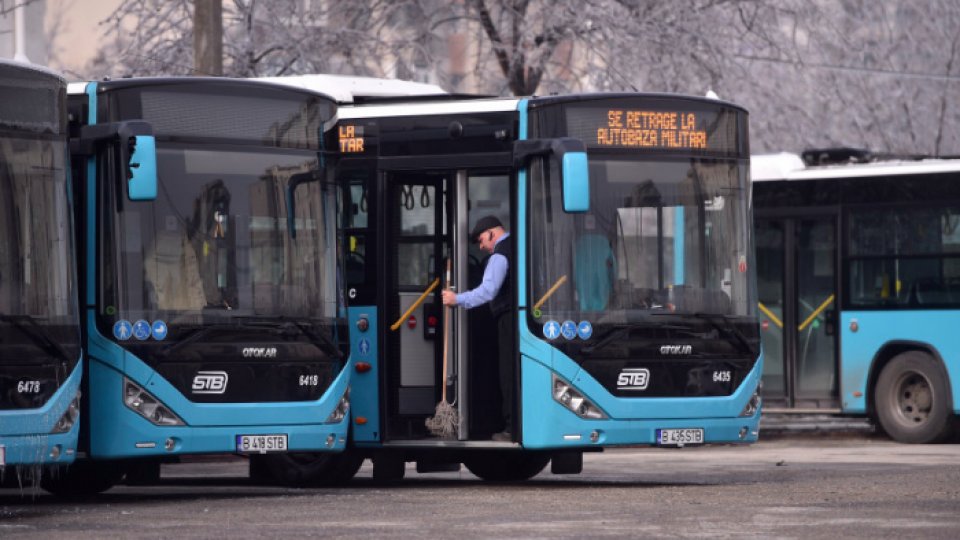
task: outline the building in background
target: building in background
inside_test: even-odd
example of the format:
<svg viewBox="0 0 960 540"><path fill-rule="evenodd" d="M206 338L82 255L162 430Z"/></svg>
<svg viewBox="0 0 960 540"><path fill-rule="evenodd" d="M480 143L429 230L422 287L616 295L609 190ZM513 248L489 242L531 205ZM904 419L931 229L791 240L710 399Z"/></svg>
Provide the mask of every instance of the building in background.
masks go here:
<svg viewBox="0 0 960 540"><path fill-rule="evenodd" d="M24 9L25 35L25 50L21 52L33 63L40 65L47 65L49 50L45 27L47 8L47 0L32 0L24 6L16 9ZM13 59L16 53L15 10L8 8L0 16L0 57Z"/></svg>

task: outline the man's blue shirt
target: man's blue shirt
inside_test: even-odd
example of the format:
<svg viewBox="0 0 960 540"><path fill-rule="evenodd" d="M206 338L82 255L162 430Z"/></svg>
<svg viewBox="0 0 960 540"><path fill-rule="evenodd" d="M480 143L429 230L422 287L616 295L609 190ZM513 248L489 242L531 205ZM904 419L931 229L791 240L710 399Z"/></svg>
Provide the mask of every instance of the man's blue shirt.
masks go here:
<svg viewBox="0 0 960 540"><path fill-rule="evenodd" d="M469 309L482 305L492 300L500 290L507 274L509 263L507 257L501 254L495 253L489 257L484 271L482 283L476 288L456 295L457 304ZM508 237L510 233L506 233L497 240L496 245Z"/></svg>

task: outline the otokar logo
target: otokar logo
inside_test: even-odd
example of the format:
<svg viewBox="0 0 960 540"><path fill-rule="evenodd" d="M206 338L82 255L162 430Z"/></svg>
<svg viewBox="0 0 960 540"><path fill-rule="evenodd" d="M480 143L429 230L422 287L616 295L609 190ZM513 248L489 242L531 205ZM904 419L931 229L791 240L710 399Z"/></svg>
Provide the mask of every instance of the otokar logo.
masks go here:
<svg viewBox="0 0 960 540"><path fill-rule="evenodd" d="M243 358L276 358L278 353L276 347L247 347L242 349L242 354Z"/></svg>
<svg viewBox="0 0 960 540"><path fill-rule="evenodd" d="M650 377L650 371L646 368L624 368L619 375L617 381L617 389L621 390L642 391L648 388Z"/></svg>
<svg viewBox="0 0 960 540"><path fill-rule="evenodd" d="M692 354L692 345L664 345L660 347L660 354L665 355L688 355Z"/></svg>
<svg viewBox="0 0 960 540"><path fill-rule="evenodd" d="M192 388L193 394L222 394L226 391L228 380L228 376L226 372L222 371L199 371L193 379Z"/></svg>

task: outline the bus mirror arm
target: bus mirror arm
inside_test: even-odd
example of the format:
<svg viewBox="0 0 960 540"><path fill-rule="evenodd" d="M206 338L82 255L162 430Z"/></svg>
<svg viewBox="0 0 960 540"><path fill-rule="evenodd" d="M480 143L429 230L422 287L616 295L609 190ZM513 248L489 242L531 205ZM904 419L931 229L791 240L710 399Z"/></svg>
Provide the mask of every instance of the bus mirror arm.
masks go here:
<svg viewBox="0 0 960 540"><path fill-rule="evenodd" d="M590 198L589 193L589 176L588 163L585 145L581 140L567 137L562 138L536 139L516 141L513 148L513 161L516 168L525 167L529 159L534 156L549 156L551 163L555 163L561 175L562 181L563 209L568 213L584 213L589 211Z"/></svg>
<svg viewBox="0 0 960 540"><path fill-rule="evenodd" d="M288 181L286 192L286 201L287 223L288 232L291 238L296 238L296 225L295 221L296 213L295 190L302 184L321 180L312 170L311 172L298 173L291 176Z"/></svg>
<svg viewBox="0 0 960 540"><path fill-rule="evenodd" d="M136 201L150 201L156 199L158 182L157 175L156 146L152 125L144 120L130 120L119 122L82 126L79 139L71 142L71 151L86 156L93 156L98 146L104 144L114 144L117 152L117 169L122 172L119 179L126 180L128 199Z"/></svg>

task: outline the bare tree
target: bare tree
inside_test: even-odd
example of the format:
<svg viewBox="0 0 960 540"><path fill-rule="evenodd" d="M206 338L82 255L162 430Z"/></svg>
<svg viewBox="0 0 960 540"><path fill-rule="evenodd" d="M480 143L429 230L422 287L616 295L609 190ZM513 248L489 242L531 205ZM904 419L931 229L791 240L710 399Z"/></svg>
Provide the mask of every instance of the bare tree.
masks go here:
<svg viewBox="0 0 960 540"><path fill-rule="evenodd" d="M676 92L702 95L709 90L750 109L753 150L798 150L813 146L861 146L884 152L943 155L960 153L960 135L954 127L960 119L958 78L960 45L960 4L954 0L811 0L453 0L224 0L224 75L245 77L319 72L393 77L438 83L454 91L517 95L577 91L627 91ZM88 75L153 75L188 74L193 70L191 0L124 0L106 24L111 40Z"/></svg>

